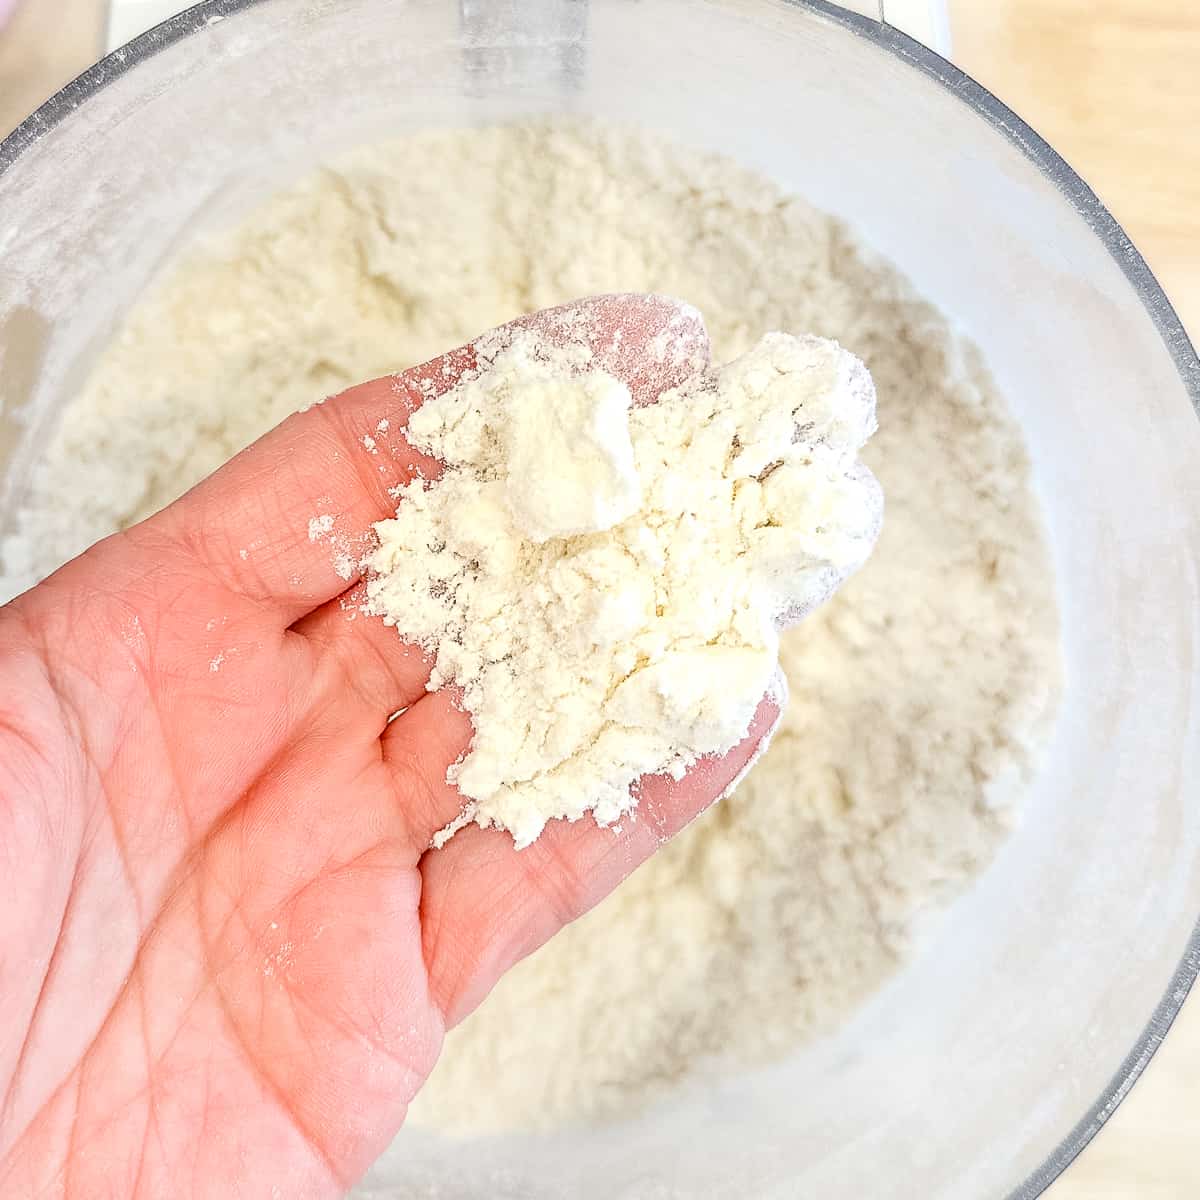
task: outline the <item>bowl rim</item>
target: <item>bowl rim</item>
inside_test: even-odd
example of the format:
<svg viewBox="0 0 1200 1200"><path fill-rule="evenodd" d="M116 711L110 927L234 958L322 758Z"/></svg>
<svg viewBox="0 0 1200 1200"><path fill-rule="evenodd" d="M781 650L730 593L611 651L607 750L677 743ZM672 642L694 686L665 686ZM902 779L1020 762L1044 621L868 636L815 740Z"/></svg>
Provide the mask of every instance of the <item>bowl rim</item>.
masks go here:
<svg viewBox="0 0 1200 1200"><path fill-rule="evenodd" d="M1132 240L1088 184L1027 122L961 68L882 19L873 17L853 12L829 0L774 0L781 4L818 15L869 41L951 93L1018 149L1055 187L1106 248L1141 301L1167 349L1197 416L1200 420L1200 358L1171 302ZM0 142L0 178L32 146L104 88L145 60L230 15L276 0L202 0L114 50L58 91ZM1162 997L1136 1041L1096 1101L1033 1173L1008 1194L1007 1200L1036 1200L1068 1167L1118 1108L1162 1043L1200 973L1200 917Z"/></svg>

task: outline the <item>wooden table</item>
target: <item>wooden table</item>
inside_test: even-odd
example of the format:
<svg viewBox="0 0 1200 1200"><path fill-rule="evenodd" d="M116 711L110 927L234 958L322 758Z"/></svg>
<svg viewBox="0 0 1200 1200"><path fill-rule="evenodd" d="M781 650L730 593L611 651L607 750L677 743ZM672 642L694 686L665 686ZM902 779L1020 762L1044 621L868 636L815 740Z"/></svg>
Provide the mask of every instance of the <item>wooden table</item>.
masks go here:
<svg viewBox="0 0 1200 1200"><path fill-rule="evenodd" d="M1143 251L1191 330L1200 332L1200 0L950 0L956 60L1010 104L1066 156L1103 197ZM1200 998L1195 997L1129 1099L1067 1175L1049 1192L1049 1200L1192 1200L1200 1195L1200 1159L1192 1153L1192 1131L1200 1122ZM100 35L103 0L26 0L14 24L0 39L0 134L91 60Z"/></svg>
<svg viewBox="0 0 1200 1200"><path fill-rule="evenodd" d="M955 60L1021 114L1088 180L1133 237L1191 329L1200 331L1200 4L1195 0L951 0Z"/></svg>
<svg viewBox="0 0 1200 1200"><path fill-rule="evenodd" d="M93 61L102 47L107 9L106 0L20 0L10 23L0 30L0 136L4 135L55 91Z"/></svg>

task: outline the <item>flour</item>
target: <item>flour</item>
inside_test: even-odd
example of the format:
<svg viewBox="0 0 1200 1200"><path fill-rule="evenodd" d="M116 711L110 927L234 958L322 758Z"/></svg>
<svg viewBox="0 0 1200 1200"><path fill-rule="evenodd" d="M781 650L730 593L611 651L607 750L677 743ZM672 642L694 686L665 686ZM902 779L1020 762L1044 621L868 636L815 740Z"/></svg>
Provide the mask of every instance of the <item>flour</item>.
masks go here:
<svg viewBox="0 0 1200 1200"><path fill-rule="evenodd" d="M880 429L863 453L888 498L887 520L870 562L825 606L781 639L792 699L771 749L742 786L635 874L614 896L509 974L477 1013L455 1032L409 1120L460 1130L543 1126L624 1114L698 1073L771 1058L840 1021L906 959L923 925L986 866L1010 829L1053 711L1058 657L1053 585L1021 439L976 351L887 264L862 246L842 225L728 161L608 129L524 127L428 133L353 154L280 196L232 235L202 247L134 311L102 358L40 467L16 536L1 551L9 591L44 573L94 540L153 511L291 411L344 386L425 360L519 314L584 295L631 290L683 295L703 311L719 362L744 353L765 329L805 330L837 340L865 361L877 385Z"/></svg>
<svg viewBox="0 0 1200 1200"><path fill-rule="evenodd" d="M407 421L408 441L446 466L438 481L415 479L400 491L395 519L379 523L367 607L435 657L429 689L457 685L476 732L469 753L448 774L468 802L465 817L510 831L518 849L537 838L548 820L593 814L599 825L612 825L637 805L636 780L652 772L677 778L704 756L725 754L742 740L777 667L779 626L788 615L810 611L865 559L879 531L878 486L856 457L875 428L875 392L864 366L832 341L773 334L726 367L694 370L687 381L635 410L627 385L596 365L590 343L621 331L580 329L574 312L555 317L562 329L499 331L475 343L477 367L448 393L427 400ZM457 820L435 844L462 826Z"/></svg>

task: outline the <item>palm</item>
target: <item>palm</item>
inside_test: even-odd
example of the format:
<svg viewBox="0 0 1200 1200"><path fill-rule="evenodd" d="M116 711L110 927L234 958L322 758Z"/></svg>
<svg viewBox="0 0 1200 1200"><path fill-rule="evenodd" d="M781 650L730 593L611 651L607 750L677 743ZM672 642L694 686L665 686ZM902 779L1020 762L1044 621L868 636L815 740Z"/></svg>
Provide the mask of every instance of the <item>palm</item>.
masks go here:
<svg viewBox="0 0 1200 1200"><path fill-rule="evenodd" d="M460 807L444 771L469 743L470 724L445 695L425 695L425 661L346 599L337 556L390 510L389 488L423 468L401 432L421 375L443 382L471 361L464 350L408 376L366 385L288 422L160 516L99 546L0 613L0 677L12 682L0 703L0 830L15 889L0 930L0 1189L4 1195L322 1195L342 1193L386 1145L435 1062L445 1029L470 1012L505 969L602 896L732 779L775 714L766 704L746 745L679 784L648 779L640 817L619 836L586 823L552 826L534 847L517 855L505 835L465 829L443 850L426 854L430 838ZM647 367L639 350L679 313L661 301L626 301L608 313L636 332L613 363L647 400L671 380L671 367ZM335 514L333 531L308 524L321 513Z"/></svg>

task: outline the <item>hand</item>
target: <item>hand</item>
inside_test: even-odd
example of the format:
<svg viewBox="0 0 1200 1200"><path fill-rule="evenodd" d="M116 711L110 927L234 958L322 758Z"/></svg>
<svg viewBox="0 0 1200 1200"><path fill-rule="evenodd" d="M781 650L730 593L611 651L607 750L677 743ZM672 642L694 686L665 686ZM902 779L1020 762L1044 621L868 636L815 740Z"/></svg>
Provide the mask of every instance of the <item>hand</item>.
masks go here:
<svg viewBox="0 0 1200 1200"><path fill-rule="evenodd" d="M393 513L388 489L436 466L407 447L402 430L425 381L444 389L473 361L469 347L396 378L367 384L291 418L161 514L98 545L0 612L0 1050L0 1196L325 1196L342 1194L388 1144L435 1062L445 1033L480 1002L504 971L594 904L732 782L780 714L765 700L746 741L723 760L701 763L683 782L647 779L640 811L618 831L555 821L531 848L515 853L508 835L469 826L440 851L427 851L431 836L459 813L460 797L443 779L470 740L470 723L445 694L426 694L427 661L386 626L357 612L361 586L345 578L369 542L371 524ZM679 311L661 298L593 300L598 356L645 403L679 380L645 348ZM603 334L621 325L623 343Z"/></svg>

